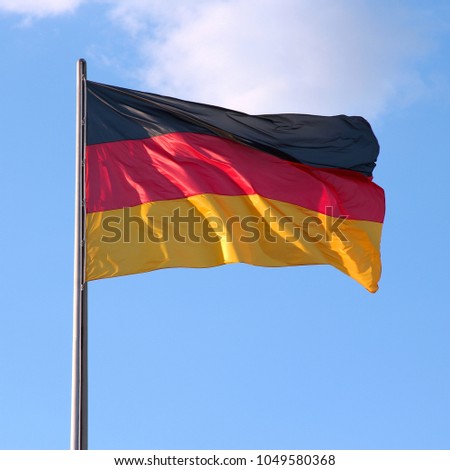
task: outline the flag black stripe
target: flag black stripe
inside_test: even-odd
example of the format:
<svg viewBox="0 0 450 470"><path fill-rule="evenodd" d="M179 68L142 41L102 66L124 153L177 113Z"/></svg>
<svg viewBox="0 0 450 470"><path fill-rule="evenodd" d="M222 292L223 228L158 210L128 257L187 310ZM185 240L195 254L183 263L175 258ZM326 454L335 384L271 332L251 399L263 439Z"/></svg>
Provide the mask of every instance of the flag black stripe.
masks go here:
<svg viewBox="0 0 450 470"><path fill-rule="evenodd" d="M357 116L321 116L298 114L251 115L215 106L186 101L164 96L121 88L88 81L87 108L87 145L126 140L142 139L168 133L184 132L214 135L230 139L285 159L317 167L349 169L371 177L379 151L378 142L369 124L364 118ZM95 116L95 120L90 121L89 115Z"/></svg>

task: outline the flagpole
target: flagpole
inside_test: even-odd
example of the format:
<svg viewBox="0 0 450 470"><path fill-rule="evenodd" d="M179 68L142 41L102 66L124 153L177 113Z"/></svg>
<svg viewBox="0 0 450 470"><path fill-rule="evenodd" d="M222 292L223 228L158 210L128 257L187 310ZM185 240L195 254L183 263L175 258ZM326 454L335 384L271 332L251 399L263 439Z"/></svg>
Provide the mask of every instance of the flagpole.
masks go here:
<svg viewBox="0 0 450 470"><path fill-rule="evenodd" d="M88 448L88 384L87 367L88 363L87 336L87 283L85 277L85 252L86 248L85 231L85 160L86 126L86 75L87 69L85 60L80 59L77 63L76 131L76 167L75 190L75 222L74 245L74 280L73 303L73 340L72 363L72 394L71 417L71 450L84 450Z"/></svg>

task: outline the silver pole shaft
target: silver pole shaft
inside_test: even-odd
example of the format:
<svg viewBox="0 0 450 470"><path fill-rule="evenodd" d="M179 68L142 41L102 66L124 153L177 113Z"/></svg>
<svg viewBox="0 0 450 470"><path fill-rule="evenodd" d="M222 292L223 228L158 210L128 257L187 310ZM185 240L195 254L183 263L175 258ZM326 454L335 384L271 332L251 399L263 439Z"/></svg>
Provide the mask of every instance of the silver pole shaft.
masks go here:
<svg viewBox="0 0 450 470"><path fill-rule="evenodd" d="M88 448L87 442L88 430L88 413L87 338L87 284L85 278L85 251L86 247L85 232L85 159L86 125L86 62L81 58L77 64L77 93L76 116L76 169L75 192L75 222L74 245L74 280L73 303L73 342L72 365L72 401L71 424L71 450L84 450Z"/></svg>

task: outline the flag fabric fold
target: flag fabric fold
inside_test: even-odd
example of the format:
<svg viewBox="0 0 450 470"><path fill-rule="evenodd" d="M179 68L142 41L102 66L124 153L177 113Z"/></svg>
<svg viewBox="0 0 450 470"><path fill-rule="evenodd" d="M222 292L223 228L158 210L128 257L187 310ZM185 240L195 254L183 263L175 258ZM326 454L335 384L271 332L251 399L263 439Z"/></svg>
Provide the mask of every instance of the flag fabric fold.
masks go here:
<svg viewBox="0 0 450 470"><path fill-rule="evenodd" d="M379 148L369 123L360 117L289 114L254 116L218 107L96 83L87 81L86 206L87 257L86 272L88 280L145 272L166 267L207 267L239 262L262 266L332 265L358 281L371 292L376 292L381 272L380 251L381 230L384 217L384 191L371 180Z"/></svg>

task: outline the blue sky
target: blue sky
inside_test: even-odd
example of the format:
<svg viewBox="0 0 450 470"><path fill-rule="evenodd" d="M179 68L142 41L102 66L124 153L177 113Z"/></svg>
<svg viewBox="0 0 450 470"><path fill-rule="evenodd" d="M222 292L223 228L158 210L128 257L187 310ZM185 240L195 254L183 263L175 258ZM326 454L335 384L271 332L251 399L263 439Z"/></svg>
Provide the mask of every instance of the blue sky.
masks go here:
<svg viewBox="0 0 450 470"><path fill-rule="evenodd" d="M68 449L70 428L75 117L75 60L85 57L91 80L225 106L251 113L293 112L323 114L358 114L369 119L382 146L374 180L386 190L387 210L382 243L383 273L379 291L373 295L332 267L298 267L274 269L237 265L201 270L175 269L95 282L90 285L89 311L90 449L448 449L450 440L450 363L448 273L450 116L450 7L447 1L232 0L160 1L0 0L1 120L3 182L0 187L3 204L0 326L0 449Z"/></svg>

